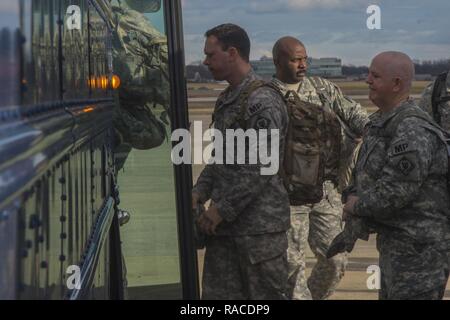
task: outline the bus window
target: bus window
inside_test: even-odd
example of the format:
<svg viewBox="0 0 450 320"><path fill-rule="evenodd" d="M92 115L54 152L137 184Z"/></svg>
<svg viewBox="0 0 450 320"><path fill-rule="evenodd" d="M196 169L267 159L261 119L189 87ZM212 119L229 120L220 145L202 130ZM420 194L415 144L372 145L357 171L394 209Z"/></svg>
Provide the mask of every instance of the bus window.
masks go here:
<svg viewBox="0 0 450 320"><path fill-rule="evenodd" d="M19 30L19 1L9 1L3 3L0 12L0 107L17 105L19 102L20 78L19 80L20 57L18 53L20 35Z"/></svg>
<svg viewBox="0 0 450 320"><path fill-rule="evenodd" d="M101 61L97 62L101 69L98 76L105 75L105 58L104 40L106 28L102 20L93 8L89 8L90 17L89 18L91 36L89 40L87 0L62 0L59 2L62 17L64 22L61 27L63 67L62 73L63 83L63 100L71 100L89 97L89 87L88 80L90 79L89 68L92 64L89 60L89 52L88 45L91 49L90 60L97 59ZM96 63L94 66L98 67Z"/></svg>
<svg viewBox="0 0 450 320"><path fill-rule="evenodd" d="M112 1L111 20L114 24L113 45L113 68L121 83L118 92L118 102L114 116L114 125L118 141L115 151L116 167L118 171L118 183L120 187L120 208L129 212L131 217L128 223L120 227L128 287L127 294L128 299L154 299L161 298L176 299L182 297L180 279L174 174L170 155L171 149L170 139L169 96L167 43L164 27L163 8L158 1L123 1Z"/></svg>

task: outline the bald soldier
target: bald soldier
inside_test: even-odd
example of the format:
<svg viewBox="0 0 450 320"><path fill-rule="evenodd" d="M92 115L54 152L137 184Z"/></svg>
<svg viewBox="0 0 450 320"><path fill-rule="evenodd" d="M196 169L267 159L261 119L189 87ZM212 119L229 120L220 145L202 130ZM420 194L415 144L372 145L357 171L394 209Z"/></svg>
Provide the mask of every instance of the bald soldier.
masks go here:
<svg viewBox="0 0 450 320"><path fill-rule="evenodd" d="M288 233L289 244L288 255L290 270L290 277L289 282L292 299L300 300L311 299L325 299L331 295L344 274L346 259L345 254L339 254L330 259L325 257L329 244L342 229L342 206L340 192L346 186L349 179L356 147L363 133L364 127L368 120L368 116L360 104L344 96L340 89L330 81L317 77L307 77L307 53L305 47L298 39L291 37L283 37L276 42L273 49L273 56L276 69L276 75L272 82L281 92L285 97L288 92L289 99L299 99L304 102L310 103L327 113L324 118L331 118L333 123L323 126L321 136L327 136L326 141L321 140L320 149L327 149L325 169L325 178L323 182L323 198L315 203L308 202L291 206L291 227ZM317 263L314 267L308 281L305 274L306 264L305 252L308 242L317 259Z"/></svg>
<svg viewBox="0 0 450 320"><path fill-rule="evenodd" d="M379 109L370 119L354 172L354 192L347 197L344 209L344 220L355 216L369 223L377 234L377 246L381 271L381 289L379 293L380 299L442 299L445 289L448 267L444 237L449 232L447 221L450 210L450 201L446 183L446 176L448 167L446 146L441 132L427 113L420 109L409 97L414 73L414 65L408 56L399 52L382 52L372 60L367 81L370 90L369 98Z"/></svg>

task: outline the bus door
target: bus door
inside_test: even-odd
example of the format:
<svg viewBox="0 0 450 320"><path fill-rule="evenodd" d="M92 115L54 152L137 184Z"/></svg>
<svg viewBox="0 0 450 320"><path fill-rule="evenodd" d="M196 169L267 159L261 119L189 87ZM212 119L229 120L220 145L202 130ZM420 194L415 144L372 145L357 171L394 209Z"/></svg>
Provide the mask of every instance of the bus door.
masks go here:
<svg viewBox="0 0 450 320"><path fill-rule="evenodd" d="M192 239L192 220L189 212L192 183L190 165L174 166L171 160L172 143L170 138L172 130L179 128L188 128L187 109L186 103L180 5L179 1L152 1L112 0L109 15L114 30L113 39L113 70L120 82L113 119L117 145L114 151L120 198L121 235L127 291L124 296L128 299L194 299L198 297L198 283L196 255Z"/></svg>

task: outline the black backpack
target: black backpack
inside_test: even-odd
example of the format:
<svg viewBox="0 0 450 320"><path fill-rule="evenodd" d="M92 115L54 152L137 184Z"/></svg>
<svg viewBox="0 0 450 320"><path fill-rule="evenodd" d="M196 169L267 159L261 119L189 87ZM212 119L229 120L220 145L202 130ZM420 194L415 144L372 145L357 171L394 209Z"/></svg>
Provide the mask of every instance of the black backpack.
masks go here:
<svg viewBox="0 0 450 320"><path fill-rule="evenodd" d="M450 95L445 95L442 93L446 92L446 85L447 79L449 72L444 72L437 77L434 84L431 98L432 108L432 115L435 121L441 126L443 126L442 121L441 114L439 111L439 106L447 102L450 102ZM443 106L444 109L447 106ZM450 108L450 105L447 107Z"/></svg>

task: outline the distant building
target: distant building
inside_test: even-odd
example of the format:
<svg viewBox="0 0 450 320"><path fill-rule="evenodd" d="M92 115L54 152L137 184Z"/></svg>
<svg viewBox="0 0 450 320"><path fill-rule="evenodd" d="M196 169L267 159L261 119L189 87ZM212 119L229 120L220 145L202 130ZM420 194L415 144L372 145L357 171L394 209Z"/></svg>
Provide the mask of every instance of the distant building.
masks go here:
<svg viewBox="0 0 450 320"><path fill-rule="evenodd" d="M342 63L341 59L335 58L321 58L317 59L313 58L308 59L309 63L308 74L312 76L331 77L342 77Z"/></svg>
<svg viewBox="0 0 450 320"><path fill-rule="evenodd" d="M308 75L314 76L329 77L342 77L342 63L341 59L335 58L321 58L317 59L313 58L309 58L308 61L309 66L308 69ZM250 62L255 72L264 79L268 80L276 73L275 68L272 57L263 56L258 60L254 60Z"/></svg>
<svg viewBox="0 0 450 320"><path fill-rule="evenodd" d="M415 80L418 81L432 81L434 77L430 74L416 74L415 76Z"/></svg>
<svg viewBox="0 0 450 320"><path fill-rule="evenodd" d="M266 80L270 80L275 74L275 68L272 57L263 56L258 60L250 61L252 67L256 74L257 74L261 77Z"/></svg>

